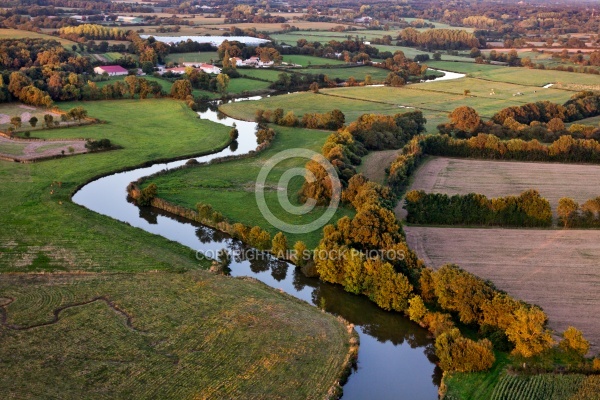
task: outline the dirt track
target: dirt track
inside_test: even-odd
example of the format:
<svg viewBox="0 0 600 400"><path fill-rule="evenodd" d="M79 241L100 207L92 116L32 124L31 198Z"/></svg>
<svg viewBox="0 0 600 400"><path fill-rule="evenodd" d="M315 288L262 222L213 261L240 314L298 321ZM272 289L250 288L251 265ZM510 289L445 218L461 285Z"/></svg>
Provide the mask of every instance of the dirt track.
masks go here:
<svg viewBox="0 0 600 400"><path fill-rule="evenodd" d="M72 140L56 141L34 141L14 140L1 136L0 137L0 156L8 157L18 160L31 160L59 155L63 150L65 155L74 154L78 154L87 152L84 141L80 140L76 141ZM11 153L2 152L2 145L9 145L14 146ZM73 147L73 153L69 153L69 147Z"/></svg>
<svg viewBox="0 0 600 400"><path fill-rule="evenodd" d="M362 159L362 163L357 170L364 175L370 180L383 184L386 177L386 173L385 171L398 156L401 152L401 148L400 150L392 150L374 151L370 153Z"/></svg>
<svg viewBox="0 0 600 400"><path fill-rule="evenodd" d="M550 327L560 332L572 325L582 330L585 336L592 344L592 350L597 353L600 349L600 320L598 313L600 306L600 230L465 229L459 228L404 227L409 245L427 265L437 268L448 263L454 263L482 278L491 280L499 288L518 298L541 306L550 317Z"/></svg>

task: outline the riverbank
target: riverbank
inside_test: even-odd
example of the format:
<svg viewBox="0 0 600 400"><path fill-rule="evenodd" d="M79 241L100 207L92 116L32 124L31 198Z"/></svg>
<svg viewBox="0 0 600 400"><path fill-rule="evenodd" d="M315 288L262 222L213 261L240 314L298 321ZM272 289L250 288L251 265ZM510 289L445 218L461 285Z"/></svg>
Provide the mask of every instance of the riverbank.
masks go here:
<svg viewBox="0 0 600 400"><path fill-rule="evenodd" d="M97 213L70 201L72 194L97 177L164 159L173 159L185 154L201 154L227 148L230 128L200 119L184 103L167 99L94 101L83 104L92 116L107 120L107 124L39 132L46 138L107 138L123 148L119 151L86 154L30 164L0 162L0 193L5 211L0 216L0 322L19 327L43 325L35 329L17 330L0 327L1 359L13 361L0 380L0 392L24 395L44 392L68 399L103 395L107 390L131 398L142 397L180 398L185 392L200 396L203 387L222 397L238 397L244 393L255 393L257 397L323 397L338 380L350 349L348 329L333 317L260 283L221 277L199 270L210 267L210 261L197 255L189 247L145 231ZM106 206L112 195L136 209L126 201L126 182L121 186L102 188L92 195ZM137 211L135 216L153 221L154 215ZM105 296L109 301L93 299ZM73 104L60 104L68 109ZM114 176L127 176L127 171Z"/></svg>

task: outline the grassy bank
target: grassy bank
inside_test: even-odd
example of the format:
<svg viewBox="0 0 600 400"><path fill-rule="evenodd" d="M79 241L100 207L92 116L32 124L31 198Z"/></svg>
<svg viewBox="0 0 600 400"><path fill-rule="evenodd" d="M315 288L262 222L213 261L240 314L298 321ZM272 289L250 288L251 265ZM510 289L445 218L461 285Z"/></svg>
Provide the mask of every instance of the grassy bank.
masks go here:
<svg viewBox="0 0 600 400"><path fill-rule="evenodd" d="M194 210L198 202L209 204L232 222L239 222L251 226L257 225L270 232L272 236L278 232L262 215L255 197L255 182L262 166L272 157L283 150L297 148L309 149L319 152L326 138L332 132L297 128L275 127L277 134L270 148L253 157L230 161L220 164L206 165L175 171L149 179L142 187L152 182L157 184L160 197L168 201ZM307 214L298 216L290 214L281 207L278 200L279 180L283 173L292 168L303 168L308 160L304 158L292 158L277 164L271 171L266 182L265 193L266 202L273 214L287 223L298 224L305 224L316 220L324 211L324 207L319 207ZM322 235L321 229L305 234L286 234L291 246L297 240L303 240L311 248L315 248ZM287 195L293 205L298 205L297 194L303 183L303 177L296 177L291 180L287 190ZM353 211L340 207L332 219L333 222L344 215L348 215Z"/></svg>

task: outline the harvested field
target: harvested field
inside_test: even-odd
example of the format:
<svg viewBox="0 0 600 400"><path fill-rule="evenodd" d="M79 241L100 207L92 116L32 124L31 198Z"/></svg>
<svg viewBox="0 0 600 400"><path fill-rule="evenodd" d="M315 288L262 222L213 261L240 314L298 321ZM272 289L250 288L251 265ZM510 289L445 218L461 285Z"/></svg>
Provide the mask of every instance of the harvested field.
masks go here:
<svg viewBox="0 0 600 400"><path fill-rule="evenodd" d="M44 397L69 399L90 398L174 399L211 398L323 398L341 371L348 345L349 335L345 326L332 315L320 312L306 303L256 282L219 276L201 271L181 273L98 274L0 275L0 358L3 372L0 376L0 392L3 398L39 398L42 392Z"/></svg>
<svg viewBox="0 0 600 400"><path fill-rule="evenodd" d="M54 40L62 44L64 48L70 49L72 45L76 44L76 42L58 37L35 32L16 29L0 29L0 39L9 39L32 38L36 38L50 40Z"/></svg>
<svg viewBox="0 0 600 400"><path fill-rule="evenodd" d="M483 194L489 197L497 197L511 195L517 195L528 189L537 189L543 197L548 199L555 213L560 197L571 197L580 203L600 195L600 166L596 165L518 162L460 159L440 157L430 157L419 169L415 174L410 190L423 190L427 192L432 192L450 194L466 194L474 192Z"/></svg>
<svg viewBox="0 0 600 400"><path fill-rule="evenodd" d="M19 161L26 160L32 160L40 158L44 158L58 155L62 153L67 155L72 154L79 154L87 152L85 145L85 141L79 140L51 141L35 141L15 140L0 136L0 156L9 157ZM73 149L71 153L70 148Z"/></svg>
<svg viewBox="0 0 600 400"><path fill-rule="evenodd" d="M482 278L491 280L497 287L518 298L541 306L549 316L550 326L559 333L571 325L580 329L591 343L593 352L600 350L600 318L596 315L600 305L600 245L600 231L594 230L470 229L404 226L409 245L427 265L436 268L448 263L454 263Z"/></svg>

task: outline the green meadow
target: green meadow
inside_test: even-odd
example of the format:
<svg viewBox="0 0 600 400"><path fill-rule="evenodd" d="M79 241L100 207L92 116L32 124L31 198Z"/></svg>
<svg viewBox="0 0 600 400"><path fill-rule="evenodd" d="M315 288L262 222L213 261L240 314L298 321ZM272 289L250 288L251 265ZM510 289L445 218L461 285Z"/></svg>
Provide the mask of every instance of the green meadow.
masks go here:
<svg viewBox="0 0 600 400"><path fill-rule="evenodd" d="M122 149L27 164L0 161L0 195L4 202L0 220L0 361L4 371L0 377L0 391L6 397L58 397L66 399L117 397L122 398L233 398L247 396L258 398L323 398L340 373L348 347L348 329L332 316L255 281L217 276L203 270L210 265L209 260L196 260L194 250L91 211L70 201L75 188L96 176L155 160L216 151L229 144L229 128L201 119L182 102L165 99L148 99L65 103L59 105L63 110L82 105L102 124L37 131L35 135L45 138L107 138Z"/></svg>

